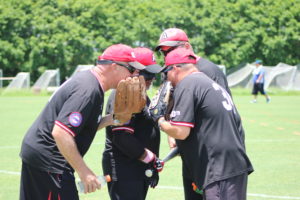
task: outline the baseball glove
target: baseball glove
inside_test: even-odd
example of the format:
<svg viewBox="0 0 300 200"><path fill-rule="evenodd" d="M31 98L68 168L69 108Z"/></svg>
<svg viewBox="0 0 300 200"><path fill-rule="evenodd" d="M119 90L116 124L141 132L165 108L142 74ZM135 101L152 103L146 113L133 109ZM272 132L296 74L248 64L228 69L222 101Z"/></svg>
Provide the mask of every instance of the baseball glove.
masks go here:
<svg viewBox="0 0 300 200"><path fill-rule="evenodd" d="M167 112L167 107L170 113L172 109L172 106L171 108L168 106L170 98L171 96L172 98L172 90L173 90L170 82L169 81L165 81L161 86L156 94L152 99L148 109L150 114L150 115L155 122L157 122L160 117L164 116Z"/></svg>
<svg viewBox="0 0 300 200"><path fill-rule="evenodd" d="M133 113L138 113L142 111L146 104L146 86L145 81L143 76L138 76L140 77L129 77L125 80L120 81L117 86L116 91L114 103L114 124L117 125L121 125L127 122L131 119Z"/></svg>

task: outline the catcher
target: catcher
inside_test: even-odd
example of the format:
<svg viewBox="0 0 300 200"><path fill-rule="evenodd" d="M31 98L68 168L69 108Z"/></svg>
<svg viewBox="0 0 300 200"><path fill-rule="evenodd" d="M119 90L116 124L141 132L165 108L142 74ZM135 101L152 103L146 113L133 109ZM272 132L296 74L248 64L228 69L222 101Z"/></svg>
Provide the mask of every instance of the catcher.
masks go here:
<svg viewBox="0 0 300 200"><path fill-rule="evenodd" d="M123 106L127 99L132 99L139 98L134 102L140 102L138 93L131 93L135 90L125 90L123 86L119 86L116 91L112 92L107 102L106 113L110 114L114 113L114 122L123 125L115 126L110 126L106 128L106 143L102 158L102 162L103 174L111 176L112 181L108 183L108 190L111 200L145 200L149 186L153 188L157 185L159 180L158 171L162 171L163 163L159 158L160 132L157 125L149 115L147 106L151 102L147 96L146 106L132 106L132 102L128 102L125 108ZM140 75L145 79L146 89L149 89L155 77L155 74L160 72L162 68L156 64L153 52L147 48L135 48L134 51L137 61L146 66L145 70L140 71ZM145 170L150 168L154 171L154 175L150 178L146 177ZM139 108L133 111L128 111L134 107Z"/></svg>

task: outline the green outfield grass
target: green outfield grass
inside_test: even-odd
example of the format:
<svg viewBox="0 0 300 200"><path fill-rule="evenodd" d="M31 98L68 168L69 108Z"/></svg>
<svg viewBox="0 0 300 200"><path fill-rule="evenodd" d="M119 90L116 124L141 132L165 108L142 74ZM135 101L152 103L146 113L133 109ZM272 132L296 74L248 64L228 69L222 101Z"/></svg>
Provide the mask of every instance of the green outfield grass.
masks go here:
<svg viewBox="0 0 300 200"><path fill-rule="evenodd" d="M249 176L248 199L253 200L257 200L300 199L300 96L298 92L293 93L273 92L271 103L267 104L262 96L259 96L258 103L254 104L249 103L252 97L248 95L249 91L235 90L233 92L234 100L242 117L246 136L246 141L247 151L255 169L255 172ZM20 145L26 131L45 105L49 97L46 94L41 96L24 94L20 95L16 93L10 95L4 95L0 96L0 186L0 200L18 200L20 175L21 161L18 155L20 150ZM159 186L155 189L149 189L148 200L184 200L181 179L181 162L179 158L175 159L166 164L163 172L161 172ZM99 175L101 171L101 157L104 146L104 131L99 131L85 159L89 166ZM92 194L80 195L80 198L86 200L109 200L106 188ZM162 131L161 153L161 157L167 154L169 149L166 141L166 135Z"/></svg>

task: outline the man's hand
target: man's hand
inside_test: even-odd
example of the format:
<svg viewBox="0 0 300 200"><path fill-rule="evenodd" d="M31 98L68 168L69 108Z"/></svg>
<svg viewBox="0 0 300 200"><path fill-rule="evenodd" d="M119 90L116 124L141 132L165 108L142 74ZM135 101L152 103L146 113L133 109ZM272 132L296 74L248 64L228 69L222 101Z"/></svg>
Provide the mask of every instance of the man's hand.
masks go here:
<svg viewBox="0 0 300 200"><path fill-rule="evenodd" d="M176 147L177 146L176 142L174 138L170 136L168 136L168 142L170 149L172 149Z"/></svg>
<svg viewBox="0 0 300 200"><path fill-rule="evenodd" d="M161 172L163 169L164 165L164 161L160 159L155 156L153 160L154 161L149 162L148 165L148 170L149 168L152 172L152 176L150 177L148 177L149 182L149 186L152 188L155 188L157 185L159 181L159 177L158 172Z"/></svg>
<svg viewBox="0 0 300 200"><path fill-rule="evenodd" d="M156 157L155 158L153 162L153 167L159 172L161 172L163 169L164 165L164 161Z"/></svg>
<svg viewBox="0 0 300 200"><path fill-rule="evenodd" d="M84 186L84 191L85 195L87 193L95 192L96 190L101 188L101 184L97 178L97 177L91 170L88 169L84 172L78 172L78 174Z"/></svg>

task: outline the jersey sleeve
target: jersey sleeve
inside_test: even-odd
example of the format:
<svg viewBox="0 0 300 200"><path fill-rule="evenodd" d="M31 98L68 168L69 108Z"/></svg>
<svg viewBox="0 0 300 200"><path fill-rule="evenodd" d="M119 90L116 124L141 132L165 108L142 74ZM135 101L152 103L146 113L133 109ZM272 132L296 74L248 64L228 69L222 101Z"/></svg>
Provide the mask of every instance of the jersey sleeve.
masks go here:
<svg viewBox="0 0 300 200"><path fill-rule="evenodd" d="M115 127L112 127L111 132L112 130L112 140L113 144L115 144L120 151L127 156L132 159L138 159L143 155L144 151L144 147L134 136L134 128L133 128L130 126L119 126Z"/></svg>
<svg viewBox="0 0 300 200"><path fill-rule="evenodd" d="M90 97L86 95L82 95L80 92L76 92L70 96L64 103L58 114L56 121L55 119L55 124L63 129L71 135L75 137L75 136L79 134L87 121L88 121L90 114L94 108L94 106L90 101Z"/></svg>
<svg viewBox="0 0 300 200"><path fill-rule="evenodd" d="M182 88L176 88L174 94L174 106L170 116L170 123L173 125L184 126L193 128L194 126L194 99L194 95L192 91L188 89L185 89L181 87Z"/></svg>

